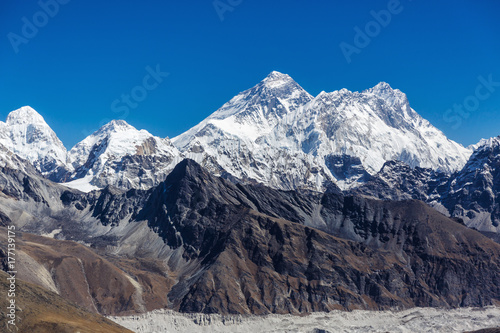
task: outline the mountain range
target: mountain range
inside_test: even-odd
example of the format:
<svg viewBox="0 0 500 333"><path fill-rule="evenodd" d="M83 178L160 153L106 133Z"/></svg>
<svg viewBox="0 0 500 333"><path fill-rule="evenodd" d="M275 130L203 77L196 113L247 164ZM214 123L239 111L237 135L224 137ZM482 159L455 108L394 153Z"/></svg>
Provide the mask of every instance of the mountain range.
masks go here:
<svg viewBox="0 0 500 333"><path fill-rule="evenodd" d="M239 94L196 126L171 140L156 137L144 130L137 130L122 120L111 121L67 152L60 140L35 110L27 106L10 113L6 122L0 124L0 143L15 153L33 163L42 174L51 180L88 189L110 185L123 189L137 188L146 189L158 184L182 158L191 158L215 174L239 181L264 184L279 189L287 190L301 188L323 190L332 182L344 189L354 187L379 171L386 161L399 160L413 167L429 168L447 173L459 171L465 164L473 151L446 138L444 134L416 113L410 106L405 94L383 82L361 93L342 90L329 93L322 92L314 98L286 74L272 72L256 86Z"/></svg>
<svg viewBox="0 0 500 333"><path fill-rule="evenodd" d="M500 137L488 139L466 148L452 141L411 108L405 94L383 82L363 92L338 91L311 96L288 75L272 71L260 84L239 94L193 128L173 139L156 137L145 130L137 130L123 120L112 120L68 151L39 113L27 106L9 113L5 123L0 123L0 230L14 224L18 231L18 272L31 294L84 308L78 315L94 324L110 325L96 315L126 315L164 308L182 312L260 314L362 309L374 310L428 306L441 307L500 305L500 210L496 201L499 188ZM0 262L6 271L7 232L0 233Z"/></svg>
<svg viewBox="0 0 500 333"><path fill-rule="evenodd" d="M494 156L481 162L488 164L489 179L474 180L479 166L473 162L480 150L490 149L494 138L466 148L448 138L412 109L405 94L383 82L360 93L344 89L330 93L322 92L314 98L289 76L278 72L272 72L256 86L237 95L200 123L174 139L156 137L145 130L137 130L123 120L111 121L67 151L54 132L34 109L25 106L10 113L5 123L0 123L0 143L10 151L29 161L46 178L86 192L104 188L109 185L121 189L148 189L160 184L181 160L189 158L197 162L212 173L236 183L261 184L277 189L325 191L332 183L345 190L385 199L413 199L424 200L446 215L462 217L467 225L485 232L497 232L499 228L493 184L496 170Z"/></svg>
<svg viewBox="0 0 500 333"><path fill-rule="evenodd" d="M454 220L448 218L420 201L383 201L356 195L346 195L333 186L323 193L311 191L282 191L259 185L234 184L209 172L194 161L187 159L179 163L161 184L148 190L119 190L108 186L102 190L85 193L56 184L39 176L32 176L10 169L2 169L0 210L4 226L14 224L24 232L18 236L18 273L26 280L58 294L91 312L109 315L123 315L163 308L184 312L264 314L359 309L374 310L423 306L451 307L492 305L500 301L498 274L500 267L500 244ZM5 262L7 240L0 241L0 259Z"/></svg>

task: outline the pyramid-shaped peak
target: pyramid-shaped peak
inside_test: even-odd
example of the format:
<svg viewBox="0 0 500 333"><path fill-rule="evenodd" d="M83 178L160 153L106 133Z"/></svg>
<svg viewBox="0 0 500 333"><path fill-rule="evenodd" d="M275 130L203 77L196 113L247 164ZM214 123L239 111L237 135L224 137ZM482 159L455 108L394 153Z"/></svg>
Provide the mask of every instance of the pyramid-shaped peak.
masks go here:
<svg viewBox="0 0 500 333"><path fill-rule="evenodd" d="M188 158L186 158L177 164L172 172L173 174L178 176L183 175L188 175L192 177L194 177L205 176L207 173L200 164L199 164L193 160ZM179 177L173 177L176 178L181 178Z"/></svg>
<svg viewBox="0 0 500 333"><path fill-rule="evenodd" d="M295 82L289 75L281 73L277 71L273 71L268 75L267 76L262 82L264 85L270 88L278 88L282 86L287 85L291 83L295 83L296 84Z"/></svg>
<svg viewBox="0 0 500 333"><path fill-rule="evenodd" d="M391 94L392 95L397 94L401 94L405 95L399 89L395 89L391 87L389 83L385 82L382 81L373 87L364 91L364 92L371 93L378 95L387 95Z"/></svg>
<svg viewBox="0 0 500 333"><path fill-rule="evenodd" d="M9 113L7 117L6 123L9 125L30 123L35 124L46 124L44 118L35 110L29 106L24 106L20 108Z"/></svg>
<svg viewBox="0 0 500 333"><path fill-rule="evenodd" d="M382 82L384 81L380 82L371 89L375 90L395 90L386 82Z"/></svg>
<svg viewBox="0 0 500 333"><path fill-rule="evenodd" d="M177 192L182 187L194 187L198 193L205 192L211 192L215 195L217 191L216 188L218 186L213 187L214 184L219 183L225 183L222 179L211 174L199 164L193 160L186 158L178 163L165 179L165 181L159 186L158 186L156 191L164 195L166 189L177 189ZM181 192L185 192L186 188ZM189 189L186 193L190 193Z"/></svg>
<svg viewBox="0 0 500 333"><path fill-rule="evenodd" d="M383 98L388 96L392 96L396 94L402 94L400 90L396 89L394 89L386 82L379 82L378 84L371 88L364 91L362 92L367 93L371 93Z"/></svg>
<svg viewBox="0 0 500 333"><path fill-rule="evenodd" d="M99 132L123 132L127 131L134 130L136 131L137 129L126 122L127 121L121 120L113 120L101 127L98 131Z"/></svg>
<svg viewBox="0 0 500 333"><path fill-rule="evenodd" d="M291 79L291 77L287 74L282 73L277 71L272 71L271 73L267 75L266 80L283 79Z"/></svg>
<svg viewBox="0 0 500 333"><path fill-rule="evenodd" d="M407 103L407 95L402 92L398 89L393 89L388 83L384 82L380 82L372 88L363 91L363 93L373 94L383 99L387 102L391 104L396 104Z"/></svg>

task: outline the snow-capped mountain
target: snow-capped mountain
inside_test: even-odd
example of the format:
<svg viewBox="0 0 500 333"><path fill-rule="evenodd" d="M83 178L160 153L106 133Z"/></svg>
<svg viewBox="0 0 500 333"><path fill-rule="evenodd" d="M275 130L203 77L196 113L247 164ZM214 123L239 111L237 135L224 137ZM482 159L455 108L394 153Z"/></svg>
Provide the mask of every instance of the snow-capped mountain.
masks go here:
<svg viewBox="0 0 500 333"><path fill-rule="evenodd" d="M183 152L185 156L198 162L215 174L250 182L257 182L266 184L276 188L289 189L303 187L320 188L325 181L330 181L325 173L317 167L318 162L314 156L309 156L300 150L288 151L278 146L267 144L265 138L283 121L283 117L290 113L294 113L313 98L289 76L276 72L271 72L264 80L254 87L239 94L202 122L186 132L173 139L173 143Z"/></svg>
<svg viewBox="0 0 500 333"><path fill-rule="evenodd" d="M298 85L289 75L273 72L253 88L239 94L202 122L185 133L173 139L173 143L183 152L217 174L227 173L242 180L259 182L282 189L290 189L304 187L322 190L328 182L335 182L344 189L353 186L366 177L366 173L376 174L387 160L400 160L414 167L426 167L450 173L461 168L471 154L470 150L446 138L444 134L415 112L410 106L405 94L383 82L363 92L351 92L345 89L329 93L323 92L314 98Z"/></svg>
<svg viewBox="0 0 500 333"><path fill-rule="evenodd" d="M174 139L176 146L185 149L196 137L200 137L200 132L207 131L214 127L222 129L230 135L237 136L245 141L254 142L259 138L270 133L282 119L284 115L294 112L313 98L288 75L273 71L264 80L254 87L237 95L215 112L199 124Z"/></svg>
<svg viewBox="0 0 500 333"><path fill-rule="evenodd" d="M68 154L68 161L74 171L71 176L69 182L64 185L84 190L90 190L94 187L100 188L110 185L123 189L147 189L161 182L181 159L180 153L172 144L168 138L161 138L154 136L145 130L138 130L122 120L113 120L73 147Z"/></svg>
<svg viewBox="0 0 500 333"><path fill-rule="evenodd" d="M66 148L54 132L45 121L43 117L32 108L28 106L25 106L9 113L6 122L0 122L0 143L8 149L23 158L29 161L45 176L49 178L54 179L65 173L67 154Z"/></svg>
<svg viewBox="0 0 500 333"><path fill-rule="evenodd" d="M275 188L289 190L299 188L323 190L333 181L343 189L355 187L379 171L386 161L399 160L413 167L429 168L447 173L461 169L472 151L450 140L412 109L405 94L383 82L363 92L351 92L345 89L328 93L322 92L314 98L289 76L278 72L272 72L256 86L239 94L199 124L172 140L156 137L144 130L139 131L123 121L112 121L78 144L68 153L61 142L39 114L28 106L10 113L6 123L0 123L0 143L29 161L46 177L86 191L111 185L124 189L134 188L145 189L157 184L171 171L176 163L185 157L193 159L215 174L237 181L261 183Z"/></svg>
<svg viewBox="0 0 500 333"><path fill-rule="evenodd" d="M500 136L486 140L482 140L476 145L476 149L467 163L461 171L451 180L448 193L442 196L441 200L444 206L447 207L451 215L463 218L467 225L483 231L500 232L500 199L499 195L500 191Z"/></svg>

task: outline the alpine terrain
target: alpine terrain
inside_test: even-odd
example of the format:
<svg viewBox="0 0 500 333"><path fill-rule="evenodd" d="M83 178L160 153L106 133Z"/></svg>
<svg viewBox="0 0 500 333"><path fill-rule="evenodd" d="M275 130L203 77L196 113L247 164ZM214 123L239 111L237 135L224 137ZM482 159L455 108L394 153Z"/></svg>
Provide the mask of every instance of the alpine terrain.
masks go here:
<svg viewBox="0 0 500 333"><path fill-rule="evenodd" d="M379 172L363 185L353 190L353 192L389 200L414 199L423 200L445 214L462 219L468 226L479 230L495 239L499 239L497 235L500 230L498 195L499 185L500 137L480 141L474 148L474 152L464 167L452 175L424 168L412 168L404 163L393 161L387 162Z"/></svg>
<svg viewBox="0 0 500 333"><path fill-rule="evenodd" d="M410 106L405 94L383 82L363 92L351 92L345 89L328 93L323 92L314 98L301 88L289 75L273 72L256 86L239 94L195 127L173 139L173 143L186 155L219 175L227 173L241 180L258 182L280 189L308 188L318 190L324 189L329 182L334 182L342 188L348 188L366 179L368 175L377 173L387 160L399 160L413 167L427 167L449 173L462 168L471 154L470 150L446 138L443 133L417 114Z"/></svg>
<svg viewBox="0 0 500 333"><path fill-rule="evenodd" d="M123 120L113 120L68 150L38 112L27 106L11 112L0 126L0 268L8 273L14 242L19 303L16 309L18 326L27 331L124 332L128 331L101 316L131 316L121 321L143 333L146 329L136 321L174 312L185 313L167 324L181 329L213 320L218 325L231 325L236 320L253 321L207 315L294 315L347 310L408 310L390 317L405 324L434 311L430 308L416 314L416 307L451 309L484 306L488 321L500 305L500 209L497 200L500 183L500 137L485 140L467 148L450 140L412 109L405 94L383 82L362 92L338 91L311 96L288 75L273 71L255 87L240 93L188 131L170 140L135 128ZM4 307L0 326L8 330ZM8 230L15 230L15 240L9 237ZM461 324L464 329L480 326Z"/></svg>

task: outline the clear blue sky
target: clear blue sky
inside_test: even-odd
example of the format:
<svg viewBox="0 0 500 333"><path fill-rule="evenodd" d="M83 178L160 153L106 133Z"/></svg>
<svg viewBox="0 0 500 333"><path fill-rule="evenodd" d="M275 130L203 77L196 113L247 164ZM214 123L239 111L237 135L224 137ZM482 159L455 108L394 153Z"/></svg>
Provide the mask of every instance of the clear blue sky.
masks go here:
<svg viewBox="0 0 500 333"><path fill-rule="evenodd" d="M385 27L376 22L370 11L386 10L391 1L385 1L219 0L219 14L212 0L185 1L73 0L61 5L53 17L42 13L38 1L1 0L0 5L0 119L4 120L8 112L24 105L30 105L40 112L69 149L106 120L121 118L138 128L144 128L156 135L173 137L195 125L239 92L252 87L274 69L289 74L311 94L345 88L359 92L383 80L406 93L413 108L453 139L465 145L477 142L480 138L500 135L500 87L478 88L481 100L475 97L480 75L500 83L500 1L441 1L401 0ZM358 41L358 53L352 53L348 64L339 45L343 42L355 46L355 27L372 29L368 46ZM468 102L469 117L458 127L456 118L448 122L443 119L446 109ZM134 91L139 101L125 115L121 95ZM145 91L143 80L148 74L147 66L154 70L158 66L169 77L160 77L161 83L148 78ZM36 33L23 26L27 23L40 25ZM458 112L450 111L447 117L457 116Z"/></svg>

